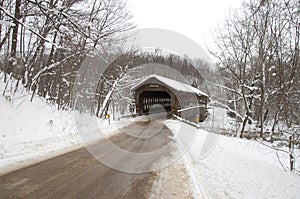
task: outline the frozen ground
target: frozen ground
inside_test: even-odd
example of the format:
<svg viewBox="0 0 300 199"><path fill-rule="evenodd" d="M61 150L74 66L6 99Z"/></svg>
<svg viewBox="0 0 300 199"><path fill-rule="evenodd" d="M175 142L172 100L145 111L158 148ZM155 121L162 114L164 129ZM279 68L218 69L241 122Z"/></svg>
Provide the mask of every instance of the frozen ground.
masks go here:
<svg viewBox="0 0 300 199"><path fill-rule="evenodd" d="M216 135L200 129L197 129L182 122L172 120L168 120L164 123L177 135L179 130L183 130L185 134L193 134L193 141L183 158L190 175L195 198L299 198L300 194L300 176L294 174L284 170L279 163L275 152L269 148L255 141L234 138ZM288 165L288 156L280 153L279 155L285 165ZM177 142L179 146L183 140L177 136ZM300 165L299 161L295 164Z"/></svg>

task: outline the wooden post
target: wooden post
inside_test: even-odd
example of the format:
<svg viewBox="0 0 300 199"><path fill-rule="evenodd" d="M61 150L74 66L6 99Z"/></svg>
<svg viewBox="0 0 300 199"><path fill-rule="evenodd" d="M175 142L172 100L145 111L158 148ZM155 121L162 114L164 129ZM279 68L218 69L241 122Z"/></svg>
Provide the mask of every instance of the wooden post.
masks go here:
<svg viewBox="0 0 300 199"><path fill-rule="evenodd" d="M110 125L110 114L107 114L107 117L109 125Z"/></svg>

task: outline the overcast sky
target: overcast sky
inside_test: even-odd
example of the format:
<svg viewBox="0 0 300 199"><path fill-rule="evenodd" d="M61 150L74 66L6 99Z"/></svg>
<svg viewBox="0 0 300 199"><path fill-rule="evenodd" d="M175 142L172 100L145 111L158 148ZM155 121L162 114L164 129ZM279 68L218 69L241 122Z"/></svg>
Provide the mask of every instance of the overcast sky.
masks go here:
<svg viewBox="0 0 300 199"><path fill-rule="evenodd" d="M224 16L229 14L229 9L234 9L240 7L242 0L150 0L127 0L129 9L133 16L133 19L137 26L137 28L160 28L167 29L178 32L188 37L198 43L202 48L206 49L206 43L209 47L212 43L211 33L214 28L220 25L224 19Z"/></svg>

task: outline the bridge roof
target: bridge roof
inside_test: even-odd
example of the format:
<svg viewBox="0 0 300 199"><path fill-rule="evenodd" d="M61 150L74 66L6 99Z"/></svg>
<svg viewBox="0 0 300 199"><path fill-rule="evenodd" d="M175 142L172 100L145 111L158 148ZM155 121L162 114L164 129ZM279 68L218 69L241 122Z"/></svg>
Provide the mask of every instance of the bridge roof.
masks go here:
<svg viewBox="0 0 300 199"><path fill-rule="evenodd" d="M208 97L208 95L199 89L187 84L174 80L169 78L154 74L152 74L144 79L132 88L131 90L136 90L141 86L148 83L151 83L151 79L155 79L162 83L164 85L174 90L181 92L185 92L197 94L199 96L204 96Z"/></svg>

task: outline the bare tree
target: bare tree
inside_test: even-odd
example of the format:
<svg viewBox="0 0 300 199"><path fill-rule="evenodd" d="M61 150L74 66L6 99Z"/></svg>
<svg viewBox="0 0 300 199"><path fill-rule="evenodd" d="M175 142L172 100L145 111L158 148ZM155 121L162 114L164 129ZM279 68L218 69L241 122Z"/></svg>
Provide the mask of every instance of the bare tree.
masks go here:
<svg viewBox="0 0 300 199"><path fill-rule="evenodd" d="M243 121L243 127L241 131L241 138L247 121L259 121L260 137L263 137L264 131L264 125L268 118L273 118L273 132L279 118L284 119L287 127L291 127L292 123L299 124L299 117L296 112L299 108L295 100L299 95L299 89L295 87L299 84L299 1L293 0L287 1L283 0L279 1L270 1L252 1L243 4L243 9L235 12L232 14L225 25L224 29L220 30L216 36L216 44L219 51L213 54L220 60L219 64L222 69L225 82L230 89L228 91L234 90L239 97L232 95L231 100L243 104L243 110L240 114L245 114Z"/></svg>
<svg viewBox="0 0 300 199"><path fill-rule="evenodd" d="M131 16L127 10L125 1L111 0L90 0L86 1L80 0L53 0L47 1L25 0L2 0L0 5L1 17L11 24L1 29L1 39L0 48L4 54L4 60L13 60L9 57L18 57L17 61L11 62L18 65L22 70L21 77L26 87L32 91L32 96L37 94L57 103L59 108L71 105L71 96L73 85L82 62L88 54L92 52L108 40L112 40L116 35L133 28L135 26L130 22ZM6 72L12 71L12 75L17 74L9 64L4 64Z"/></svg>

